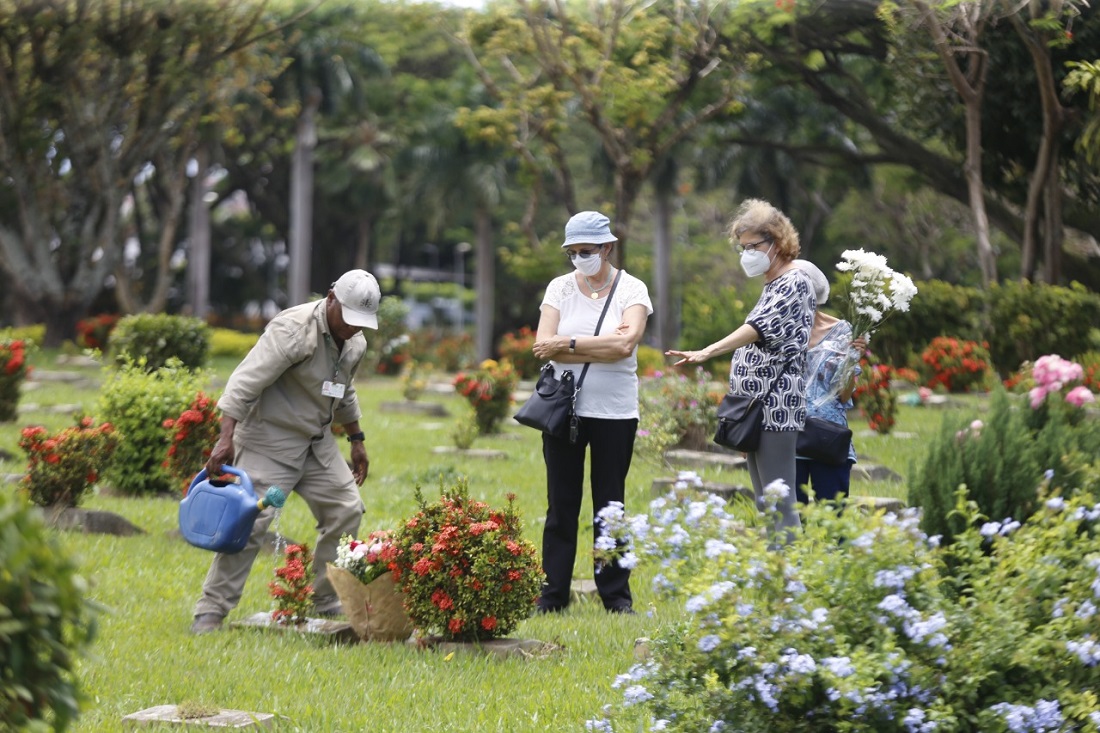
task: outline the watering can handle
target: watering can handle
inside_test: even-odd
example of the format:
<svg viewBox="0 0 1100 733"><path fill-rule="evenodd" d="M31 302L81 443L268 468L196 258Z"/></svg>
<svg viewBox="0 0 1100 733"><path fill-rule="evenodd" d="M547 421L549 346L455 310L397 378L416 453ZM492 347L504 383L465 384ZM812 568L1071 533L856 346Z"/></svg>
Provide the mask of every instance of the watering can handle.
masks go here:
<svg viewBox="0 0 1100 733"><path fill-rule="evenodd" d="M222 472L240 477L241 485L251 492L252 490L252 483L246 472L224 463L221 467ZM208 478L208 472L204 466L194 478L189 487L188 493L197 485Z"/></svg>

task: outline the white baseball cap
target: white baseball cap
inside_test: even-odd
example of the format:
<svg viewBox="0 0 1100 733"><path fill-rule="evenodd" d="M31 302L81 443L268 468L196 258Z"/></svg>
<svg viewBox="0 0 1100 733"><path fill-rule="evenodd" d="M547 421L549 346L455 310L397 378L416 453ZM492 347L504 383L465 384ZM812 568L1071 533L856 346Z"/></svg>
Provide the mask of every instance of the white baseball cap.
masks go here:
<svg viewBox="0 0 1100 733"><path fill-rule="evenodd" d="M331 286L335 296L340 303L344 322L352 326L378 329L377 313L381 296L379 285L373 275L363 270L357 269L346 272Z"/></svg>

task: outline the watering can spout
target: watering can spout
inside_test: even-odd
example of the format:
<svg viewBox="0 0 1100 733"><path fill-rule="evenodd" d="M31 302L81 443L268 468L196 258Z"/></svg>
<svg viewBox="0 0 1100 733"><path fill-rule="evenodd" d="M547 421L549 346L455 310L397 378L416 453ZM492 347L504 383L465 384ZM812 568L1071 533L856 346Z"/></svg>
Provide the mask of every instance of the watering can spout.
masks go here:
<svg viewBox="0 0 1100 733"><path fill-rule="evenodd" d="M271 486L261 499L255 494L251 480L245 471L223 464L222 472L236 477L235 481L210 479L205 468L196 475L179 507L179 522L181 533L187 542L197 547L223 553L236 553L245 548L257 515L267 507L281 508L285 503L286 495L278 486Z"/></svg>

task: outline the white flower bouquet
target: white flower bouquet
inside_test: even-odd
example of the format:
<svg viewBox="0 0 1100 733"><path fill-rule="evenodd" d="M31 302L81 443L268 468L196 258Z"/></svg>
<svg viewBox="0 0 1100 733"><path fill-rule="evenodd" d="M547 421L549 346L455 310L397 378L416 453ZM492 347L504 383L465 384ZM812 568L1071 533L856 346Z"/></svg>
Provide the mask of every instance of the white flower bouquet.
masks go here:
<svg viewBox="0 0 1100 733"><path fill-rule="evenodd" d="M884 256L860 249L843 251L841 260L836 267L840 272L850 272L852 276L847 294L848 310L846 317L852 327L853 340L862 338L868 342L875 330L895 311L907 312L912 298L917 294L917 289L911 278L890 268ZM831 358L841 358L829 391L816 402L816 406L828 403L849 383L862 355L850 347L844 355L831 355Z"/></svg>

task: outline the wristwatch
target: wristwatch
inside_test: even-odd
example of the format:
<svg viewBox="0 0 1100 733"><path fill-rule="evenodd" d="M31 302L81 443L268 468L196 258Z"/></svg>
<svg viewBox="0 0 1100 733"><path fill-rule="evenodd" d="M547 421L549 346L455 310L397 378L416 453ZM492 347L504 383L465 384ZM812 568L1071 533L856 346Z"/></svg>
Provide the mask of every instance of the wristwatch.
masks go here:
<svg viewBox="0 0 1100 733"><path fill-rule="evenodd" d="M571 337L569 344L569 353L574 355L576 344L576 337Z"/></svg>
<svg viewBox="0 0 1100 733"><path fill-rule="evenodd" d="M349 434L347 437L349 442L365 442L365 436L363 432L358 432L353 434Z"/></svg>

